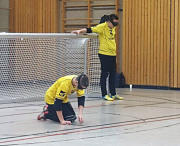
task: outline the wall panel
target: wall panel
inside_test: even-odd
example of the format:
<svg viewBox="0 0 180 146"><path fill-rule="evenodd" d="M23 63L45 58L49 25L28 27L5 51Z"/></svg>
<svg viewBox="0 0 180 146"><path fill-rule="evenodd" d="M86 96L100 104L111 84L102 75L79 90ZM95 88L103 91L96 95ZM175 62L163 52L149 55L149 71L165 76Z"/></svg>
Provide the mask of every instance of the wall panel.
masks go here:
<svg viewBox="0 0 180 146"><path fill-rule="evenodd" d="M170 65L170 35L172 28L170 27L171 19L175 19L170 16L170 0L124 0L123 7L123 23L123 54L122 71L124 72L127 84L142 85L157 86L169 86L170 80L171 69Z"/></svg>
<svg viewBox="0 0 180 146"><path fill-rule="evenodd" d="M178 27L177 25L178 29L178 39L177 43L178 41L177 52L177 57L178 55L177 62L177 87L180 88L180 3L178 0Z"/></svg>
<svg viewBox="0 0 180 146"><path fill-rule="evenodd" d="M171 68L171 74L170 79L171 83L171 87L180 88L180 4L179 0L172 0L171 6L172 4L171 15L171 33L171 51L170 49L171 56L171 60L170 64Z"/></svg>
<svg viewBox="0 0 180 146"><path fill-rule="evenodd" d="M9 4L12 9L12 11L10 11L10 32L59 32L58 27L58 23L59 15L58 10L59 12L58 4L58 0L10 0Z"/></svg>

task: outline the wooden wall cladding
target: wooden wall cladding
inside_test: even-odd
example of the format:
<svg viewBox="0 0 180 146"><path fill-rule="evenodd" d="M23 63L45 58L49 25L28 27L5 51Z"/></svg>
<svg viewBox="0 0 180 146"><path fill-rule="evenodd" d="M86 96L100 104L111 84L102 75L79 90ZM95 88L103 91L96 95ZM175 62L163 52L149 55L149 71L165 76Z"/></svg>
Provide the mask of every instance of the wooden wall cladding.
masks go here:
<svg viewBox="0 0 180 146"><path fill-rule="evenodd" d="M171 38L170 59L171 57L170 64L170 70L171 68L170 77L170 87L180 88L180 1L178 0L171 0L171 7L172 5L171 12Z"/></svg>
<svg viewBox="0 0 180 146"><path fill-rule="evenodd" d="M180 38L180 1L176 0L125 0L123 2L123 55L122 70L124 73L126 78L127 84L141 85L156 86L162 86L180 88L180 50L179 46Z"/></svg>
<svg viewBox="0 0 180 146"><path fill-rule="evenodd" d="M59 8L58 9L59 3L58 5L58 0L10 0L9 5L10 3L10 8L12 8L12 10L10 14L10 32L58 32L58 27L59 18L58 14Z"/></svg>

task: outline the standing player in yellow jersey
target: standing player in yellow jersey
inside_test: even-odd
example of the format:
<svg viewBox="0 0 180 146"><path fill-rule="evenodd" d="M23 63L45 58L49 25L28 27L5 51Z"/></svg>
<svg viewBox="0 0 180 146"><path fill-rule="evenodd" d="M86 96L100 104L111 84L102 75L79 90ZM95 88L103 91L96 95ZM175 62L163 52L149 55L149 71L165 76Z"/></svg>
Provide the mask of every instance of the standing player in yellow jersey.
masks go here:
<svg viewBox="0 0 180 146"><path fill-rule="evenodd" d="M60 124L64 125L68 124L69 125L76 120L76 115L69 101L68 95L69 95L75 92L77 93L78 101L78 108L79 110L78 119L81 124L83 121L83 117L82 117L85 100L85 93L84 89L85 89L88 87L89 83L88 77L84 74L82 74L78 76L74 75L71 75L59 78L46 92L45 97L46 106L44 106L43 112L36 118L39 120L44 119L49 119L55 121L60 122Z"/></svg>
<svg viewBox="0 0 180 146"><path fill-rule="evenodd" d="M100 80L102 96L105 100L113 101L115 98L120 99L120 100L124 98L116 94L115 85L116 66L116 51L115 32L115 28L118 24L118 16L114 14L110 14L112 15L108 15L106 21L103 23L99 24L94 27L81 29L79 30L72 31L72 33L80 34L81 33L97 33L98 35L100 44L98 53L101 64L101 76ZM106 83L107 78L109 75L109 87L110 95L107 94Z"/></svg>

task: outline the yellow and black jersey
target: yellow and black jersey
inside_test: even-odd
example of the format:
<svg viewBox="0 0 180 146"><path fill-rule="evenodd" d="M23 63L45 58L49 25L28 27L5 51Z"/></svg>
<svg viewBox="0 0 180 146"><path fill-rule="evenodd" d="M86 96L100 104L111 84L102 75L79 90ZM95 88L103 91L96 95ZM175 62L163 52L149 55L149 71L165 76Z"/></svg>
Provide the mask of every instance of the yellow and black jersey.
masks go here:
<svg viewBox="0 0 180 146"><path fill-rule="evenodd" d="M62 103L67 103L69 100L68 95L69 95L75 92L77 93L77 97L79 97L84 96L85 92L84 90L78 89L73 87L72 83L72 79L75 77L78 77L75 75L70 75L68 76L62 77L57 80L46 92L45 97L45 102L48 104L54 104L56 98L62 100Z"/></svg>
<svg viewBox="0 0 180 146"><path fill-rule="evenodd" d="M102 23L94 27L91 27L92 32L97 33L98 33L99 37L100 44L99 49L99 54L107 55L112 56L116 56L116 49L115 34L115 27L111 29L108 26L107 22L103 23Z"/></svg>

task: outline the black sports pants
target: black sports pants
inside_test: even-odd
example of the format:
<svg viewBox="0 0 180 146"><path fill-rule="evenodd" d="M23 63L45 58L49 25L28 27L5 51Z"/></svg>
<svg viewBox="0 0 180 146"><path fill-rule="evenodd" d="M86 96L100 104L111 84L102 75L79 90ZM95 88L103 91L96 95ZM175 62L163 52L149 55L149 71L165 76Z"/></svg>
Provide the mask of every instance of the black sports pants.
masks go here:
<svg viewBox="0 0 180 146"><path fill-rule="evenodd" d="M66 103L62 103L62 112L64 119L64 120L74 122L76 119L76 115L70 103L70 102ZM48 106L48 114L45 115L45 118L48 119L58 122L60 122L56 112L54 108L54 105L47 104Z"/></svg>
<svg viewBox="0 0 180 146"><path fill-rule="evenodd" d="M101 66L101 76L100 80L101 88L102 96L103 96L107 95L106 82L106 80L109 74L109 92L110 92L112 96L116 95L115 84L116 66L116 56L110 56L106 55L98 54L100 60Z"/></svg>

